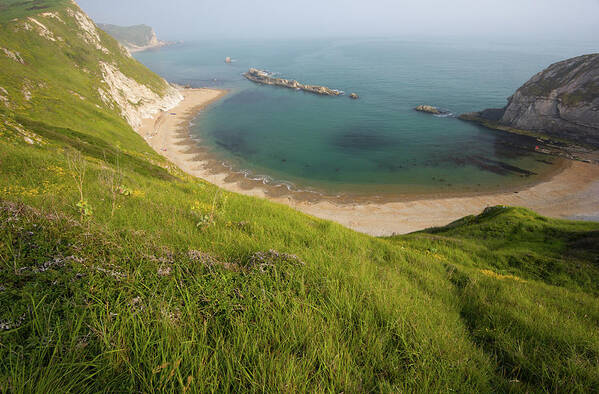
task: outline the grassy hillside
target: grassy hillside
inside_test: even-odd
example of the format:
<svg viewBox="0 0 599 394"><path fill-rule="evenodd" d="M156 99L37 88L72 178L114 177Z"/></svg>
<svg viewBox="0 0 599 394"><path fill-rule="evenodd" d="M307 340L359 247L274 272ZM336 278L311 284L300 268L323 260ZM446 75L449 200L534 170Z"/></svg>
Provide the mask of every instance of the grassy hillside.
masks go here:
<svg viewBox="0 0 599 394"><path fill-rule="evenodd" d="M39 0L35 1L11 0L2 0L0 3L0 23L5 23L15 18L19 17L21 18L33 15L37 15L38 13L57 8L68 4L68 0Z"/></svg>
<svg viewBox="0 0 599 394"><path fill-rule="evenodd" d="M14 30L21 20L0 23L0 47L19 52L24 64L0 53L0 85L7 90L8 104L0 104L0 392L193 391L426 392L591 392L599 390L599 254L597 247L599 224L546 219L524 209L496 207L441 228L399 237L373 238L270 202L230 193L179 171L151 150L114 109L95 96L100 79L97 62L110 55L126 75L160 88L161 80L120 51L117 42L102 34L102 44L110 53L83 44L75 21L67 15L70 4L49 3L64 21L44 20L43 25L65 41L51 41L34 31ZM31 81L32 100L24 99L22 81Z"/></svg>
<svg viewBox="0 0 599 394"><path fill-rule="evenodd" d="M109 24L101 24L99 27L125 45L131 45L141 47L149 45L154 34L153 30L150 26L144 25L124 26L120 26Z"/></svg>
<svg viewBox="0 0 599 394"><path fill-rule="evenodd" d="M0 112L10 116L17 114L52 125L73 128L101 138L113 139L127 145L135 144L141 150L141 141L132 133L120 132L128 127L119 112L102 100L99 89L107 90L102 78L100 62L115 64L122 73L161 94L167 87L164 81L128 55L125 49L102 30L96 29L97 38L81 29L81 21L72 15L81 12L78 7L69 2L51 1L20 2L0 0L0 5L11 10L11 20L0 24L0 95L7 100L0 99ZM20 11L25 15L14 19ZM43 11L32 14L41 7Z"/></svg>

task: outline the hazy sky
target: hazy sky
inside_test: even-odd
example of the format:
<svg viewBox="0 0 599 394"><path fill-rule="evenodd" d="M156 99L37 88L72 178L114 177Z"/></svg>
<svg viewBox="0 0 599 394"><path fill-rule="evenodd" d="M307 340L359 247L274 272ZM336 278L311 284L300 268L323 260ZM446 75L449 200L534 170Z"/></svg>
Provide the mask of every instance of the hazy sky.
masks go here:
<svg viewBox="0 0 599 394"><path fill-rule="evenodd" d="M191 0L77 0L79 4L97 22L126 25L143 23L153 26L161 37L169 40L219 37L236 39L270 37L390 36L397 37L416 37L467 36L474 38L503 38L580 40L590 42L599 40L599 0L414 0L408 1L392 0Z"/></svg>

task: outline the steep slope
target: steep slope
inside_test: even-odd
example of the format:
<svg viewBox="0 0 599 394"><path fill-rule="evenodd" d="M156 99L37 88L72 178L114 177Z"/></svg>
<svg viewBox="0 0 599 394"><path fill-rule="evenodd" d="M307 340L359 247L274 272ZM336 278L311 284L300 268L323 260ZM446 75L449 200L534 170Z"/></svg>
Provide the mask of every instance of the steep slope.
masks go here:
<svg viewBox="0 0 599 394"><path fill-rule="evenodd" d="M566 140L592 145L599 146L599 54L590 54L569 59L553 64L543 71L534 76L514 93L508 100L508 105L504 109L488 110L469 115L504 126L527 131L531 131Z"/></svg>
<svg viewBox="0 0 599 394"><path fill-rule="evenodd" d="M63 1L37 1L36 5L23 10L27 15L13 18L0 25L0 67L3 71L0 75L0 111L26 115L31 118L60 126L77 125L87 129L92 125L84 119L100 118L103 122L93 125L94 132L100 131L110 133L115 123L120 123L120 118L125 120L133 127L138 127L142 119L162 109L167 109L177 104L182 98L178 91L130 57L129 53L113 39L98 28L74 3ZM14 16L18 8L15 2L3 3Z"/></svg>
<svg viewBox="0 0 599 394"><path fill-rule="evenodd" d="M122 26L107 24L100 24L97 26L112 36L131 51L133 52L151 48L155 48L167 45L167 43L158 39L156 34L153 28L146 25Z"/></svg>
<svg viewBox="0 0 599 394"><path fill-rule="evenodd" d="M0 2L11 7L11 19L0 23L0 44L14 55L0 55L7 104L0 107L0 392L282 392L554 392L599 390L599 314L596 236L599 224L549 220L526 210L498 208L443 229L388 239L370 237L267 201L227 192L183 173L152 151L131 127L115 99L103 100L98 88L110 94L111 72L128 77L132 86L144 85L139 94L163 96L171 88L162 80L130 58L114 40L98 31L99 41L89 39L75 15L80 10L70 2ZM48 30L29 20L30 30L15 30L31 17ZM54 12L62 21L39 13ZM21 90L28 79L28 96Z"/></svg>

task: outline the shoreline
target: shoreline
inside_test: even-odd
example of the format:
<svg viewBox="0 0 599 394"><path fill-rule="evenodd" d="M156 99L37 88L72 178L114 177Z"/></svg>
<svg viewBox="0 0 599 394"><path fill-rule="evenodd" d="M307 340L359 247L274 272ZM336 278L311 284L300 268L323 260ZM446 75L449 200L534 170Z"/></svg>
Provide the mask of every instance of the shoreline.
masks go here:
<svg viewBox="0 0 599 394"><path fill-rule="evenodd" d="M211 156L190 134L190 123L205 107L226 95L228 91L211 89L181 89L184 100L171 110L158 114L153 118L144 120L138 132L155 150L189 174L203 179L229 191L266 199L287 205L302 212L339 223L354 230L377 236L407 233L430 227L445 225L464 216L480 213L485 207L493 205L510 205L530 208L545 216L564 218L578 217L599 218L599 165L565 160L558 165L555 170L532 183L495 191L489 191L435 195L397 195L392 198L384 196L329 196L309 191L290 191L286 185L270 185L261 180L250 180L242 173L233 171Z"/></svg>

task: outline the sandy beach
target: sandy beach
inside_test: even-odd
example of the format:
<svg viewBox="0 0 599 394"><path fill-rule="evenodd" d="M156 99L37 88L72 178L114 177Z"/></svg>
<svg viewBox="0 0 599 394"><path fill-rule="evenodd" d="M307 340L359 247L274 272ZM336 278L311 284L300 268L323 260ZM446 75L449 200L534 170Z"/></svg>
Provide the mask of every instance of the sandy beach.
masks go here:
<svg viewBox="0 0 599 394"><path fill-rule="evenodd" d="M543 215L559 218L599 220L599 165L568 160L561 170L545 181L516 191L512 190L503 192L444 198L415 198L402 201L378 202L348 202L314 198L314 195L292 195L284 188L278 192L257 181L251 181L238 174L231 173L227 168L208 156L199 144L189 137L189 123L206 106L225 95L227 91L210 89L185 89L181 91L185 98L177 107L145 120L138 131L154 149L189 174L206 180L230 191L263 198L288 205L307 214L337 222L354 230L378 236L407 233L430 227L444 225L469 214L479 214L486 206L501 205L520 206L530 208Z"/></svg>

